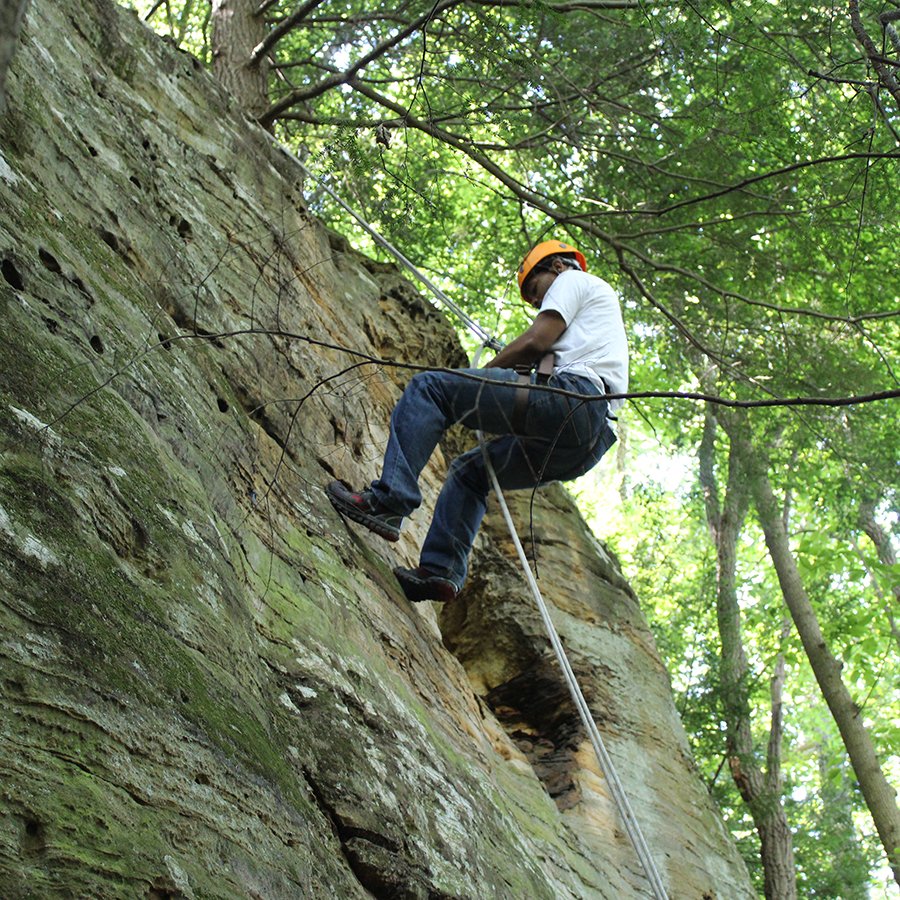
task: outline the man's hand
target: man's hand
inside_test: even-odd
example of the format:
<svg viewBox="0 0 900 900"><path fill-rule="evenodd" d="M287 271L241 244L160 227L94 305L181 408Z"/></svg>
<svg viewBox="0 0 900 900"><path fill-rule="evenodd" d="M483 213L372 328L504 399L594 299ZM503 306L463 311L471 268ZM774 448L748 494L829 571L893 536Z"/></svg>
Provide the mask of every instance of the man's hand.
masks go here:
<svg viewBox="0 0 900 900"><path fill-rule="evenodd" d="M549 351L567 327L564 318L553 309L538 314L530 327L499 352L486 366L486 368L513 368L518 365L532 365Z"/></svg>

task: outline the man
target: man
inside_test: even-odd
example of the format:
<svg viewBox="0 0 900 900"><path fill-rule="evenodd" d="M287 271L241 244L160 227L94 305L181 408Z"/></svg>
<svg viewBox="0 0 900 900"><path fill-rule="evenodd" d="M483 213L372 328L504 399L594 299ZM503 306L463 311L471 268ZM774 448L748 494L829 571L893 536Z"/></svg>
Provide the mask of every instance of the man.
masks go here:
<svg viewBox="0 0 900 900"><path fill-rule="evenodd" d="M393 412L381 477L357 494L335 480L325 488L335 509L389 541L398 541L402 519L421 505L418 477L446 429L457 423L498 436L486 443L487 452L502 489L522 489L557 480L571 480L589 471L616 440L607 418L623 402L600 399L607 393L625 393L628 380L627 343L617 296L607 282L587 273L585 257L576 248L558 241L546 241L531 249L517 272L521 296L539 312L531 326L503 349L482 369L419 373L412 378ZM397 568L393 571L409 601L453 600L465 581L468 556L486 508L491 482L480 446L454 459L439 497L417 569ZM520 387L516 367L532 367L550 352L556 356L549 380L532 373L529 379L579 395L574 397Z"/></svg>

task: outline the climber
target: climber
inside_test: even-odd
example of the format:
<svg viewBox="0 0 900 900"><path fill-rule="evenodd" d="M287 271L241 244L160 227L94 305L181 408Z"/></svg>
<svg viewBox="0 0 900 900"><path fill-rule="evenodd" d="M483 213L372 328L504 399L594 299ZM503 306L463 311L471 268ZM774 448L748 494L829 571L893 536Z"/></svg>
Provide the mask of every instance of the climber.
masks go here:
<svg viewBox="0 0 900 900"><path fill-rule="evenodd" d="M527 254L516 274L522 298L539 312L530 327L501 350L483 369L416 373L393 411L381 476L358 493L338 481L330 482L325 489L336 510L389 541L398 541L402 520L421 504L418 477L446 429L457 423L495 435L485 446L502 489L522 489L557 480L572 480L591 469L616 440L608 418L623 402L596 398L627 391L628 371L627 342L617 295L605 281L588 273L584 255L574 247L558 241L542 241ZM409 601L453 601L466 579L468 557L483 516L491 486L482 450L478 447L454 459L439 497L416 569L394 568L394 573ZM509 385L545 383L580 396L574 397ZM519 374L539 364L540 371Z"/></svg>

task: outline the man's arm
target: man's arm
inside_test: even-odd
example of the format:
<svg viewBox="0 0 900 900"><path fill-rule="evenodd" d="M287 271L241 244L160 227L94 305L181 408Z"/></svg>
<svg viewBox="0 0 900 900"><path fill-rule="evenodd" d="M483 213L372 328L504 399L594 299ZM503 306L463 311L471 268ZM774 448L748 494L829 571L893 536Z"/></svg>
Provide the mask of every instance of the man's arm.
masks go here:
<svg viewBox="0 0 900 900"><path fill-rule="evenodd" d="M566 323L562 316L553 309L538 314L530 327L499 352L490 362L486 364L486 368L513 368L518 365L531 365L547 353L566 329Z"/></svg>

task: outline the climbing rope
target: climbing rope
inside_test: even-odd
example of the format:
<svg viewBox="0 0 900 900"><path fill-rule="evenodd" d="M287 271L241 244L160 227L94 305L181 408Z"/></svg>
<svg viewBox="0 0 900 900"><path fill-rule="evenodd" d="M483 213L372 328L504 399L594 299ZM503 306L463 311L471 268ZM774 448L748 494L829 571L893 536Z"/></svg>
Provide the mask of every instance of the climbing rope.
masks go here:
<svg viewBox="0 0 900 900"><path fill-rule="evenodd" d="M493 487L515 546L530 588L571 695L575 703L617 807L633 845L646 874L656 900L667 900L666 890L614 766L597 728L590 710L578 683L530 567L496 475L490 463L483 439L479 431L479 439Z"/></svg>
<svg viewBox="0 0 900 900"><path fill-rule="evenodd" d="M649 849L613 763L594 721L593 715L580 688L529 563L488 453L482 432L476 429L476 434L493 488L515 547L533 597L538 608L551 644L569 690L597 757L602 773L608 784L614 801L640 861L644 869L656 900L668 900L666 891ZM473 364L476 369L484 346L477 351Z"/></svg>
<svg viewBox="0 0 900 900"><path fill-rule="evenodd" d="M354 218L372 239L390 253L416 278L420 281L449 309L457 316L484 345L494 350L501 350L504 345L494 337L457 305L425 275L418 270L414 264L375 229L358 213L343 201L327 184L324 179L311 172L289 148L279 143L282 149L293 158L305 174L317 181L321 188L343 209Z"/></svg>
<svg viewBox="0 0 900 900"><path fill-rule="evenodd" d="M476 433L485 460L488 473L532 594L571 695L576 706L627 832L645 872L656 900L668 900L665 888L609 754L603 742L591 712L578 683L530 566L494 469L489 458L482 433L479 429ZM461 320L482 343L472 362L476 369L481 354L486 347L496 350L502 349L503 345L463 311L410 261L335 193L321 178L310 171L290 149L281 144L281 148L293 158L304 172L318 183L340 207L350 214L376 242L387 250Z"/></svg>

